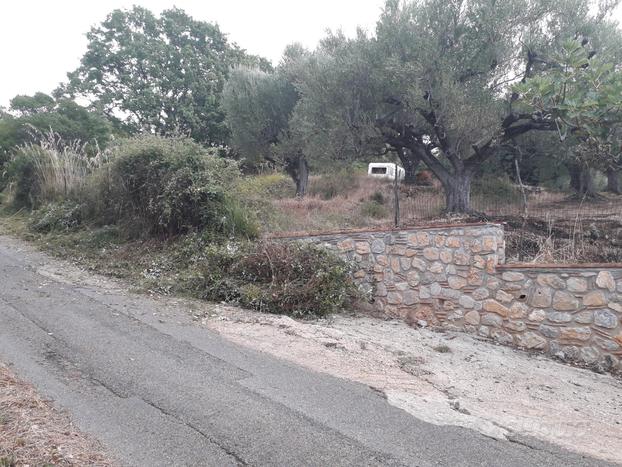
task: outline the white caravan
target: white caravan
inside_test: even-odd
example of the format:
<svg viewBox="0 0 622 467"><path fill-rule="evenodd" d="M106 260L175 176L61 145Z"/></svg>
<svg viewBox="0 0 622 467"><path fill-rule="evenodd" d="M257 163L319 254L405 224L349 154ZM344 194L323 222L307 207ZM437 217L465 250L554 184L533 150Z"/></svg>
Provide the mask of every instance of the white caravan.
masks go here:
<svg viewBox="0 0 622 467"><path fill-rule="evenodd" d="M399 180L403 180L405 176L405 170L401 167L394 163L370 163L368 167L368 176L381 178L385 178L391 180L395 180L396 172L396 168Z"/></svg>

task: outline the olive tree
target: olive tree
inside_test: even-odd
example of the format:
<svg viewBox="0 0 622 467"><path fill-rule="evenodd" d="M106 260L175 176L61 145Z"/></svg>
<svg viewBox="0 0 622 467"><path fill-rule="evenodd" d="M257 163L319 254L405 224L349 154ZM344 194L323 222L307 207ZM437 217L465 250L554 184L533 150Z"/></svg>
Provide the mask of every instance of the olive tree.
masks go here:
<svg viewBox="0 0 622 467"><path fill-rule="evenodd" d="M267 161L276 166L283 167L296 184L296 195L303 196L307 189L309 169L302 146L299 141L298 134L290 125L290 118L299 98L298 92L290 80L291 69L287 58L294 54L299 55L299 49L293 45L286 51L284 60L275 72L266 72L257 68L239 67L233 70L224 88L222 101L226 114L226 120L231 132L230 144L242 157L248 165L255 165L261 161Z"/></svg>
<svg viewBox="0 0 622 467"><path fill-rule="evenodd" d="M309 73L307 80L297 84L302 96L296 112L300 111L309 133L329 134L334 120L362 138L365 143L377 144L378 140L398 152L405 165L423 162L441 182L446 196L446 209L450 212L471 212L470 193L472 179L490 157L519 136L532 131L555 131L554 123L545 115L521 110L515 104L516 97L510 86L549 68L548 55L566 39L591 33L604 21L612 5L608 4L596 8L585 0L518 0L510 2L491 0L428 0L408 1L388 0L377 24L375 37L367 37L361 33L354 39L327 40L315 53L317 66L330 70L323 73ZM330 79L332 74L338 77L343 69L342 79Z"/></svg>

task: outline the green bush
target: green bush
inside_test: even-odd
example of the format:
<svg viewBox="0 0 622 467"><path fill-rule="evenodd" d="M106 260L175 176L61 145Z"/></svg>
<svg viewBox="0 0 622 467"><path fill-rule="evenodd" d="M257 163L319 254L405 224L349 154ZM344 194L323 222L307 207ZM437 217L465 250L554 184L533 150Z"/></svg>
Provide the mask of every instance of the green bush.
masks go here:
<svg viewBox="0 0 622 467"><path fill-rule="evenodd" d="M285 175L276 173L261 175L254 175L242 177L238 186L238 191L241 197L245 199L256 200L268 200L281 199L291 197L295 194L295 186L291 178Z"/></svg>
<svg viewBox="0 0 622 467"><path fill-rule="evenodd" d="M11 191L11 203L14 208L19 209L25 208L32 209L36 203L40 193L39 186L36 175L36 167L34 158L32 154L27 152L20 152L13 157L6 165L5 176Z"/></svg>
<svg viewBox="0 0 622 467"><path fill-rule="evenodd" d="M68 201L60 204L54 203L49 204L31 214L30 229L36 232L45 233L55 231L67 231L74 230L82 225L82 206L76 204Z"/></svg>
<svg viewBox="0 0 622 467"><path fill-rule="evenodd" d="M209 246L199 278L194 278L194 288L201 297L209 300L230 302L263 312L289 315L299 317L324 316L345 308L358 291L351 278L349 264L329 251L311 245L294 243L259 243L240 246Z"/></svg>
<svg viewBox="0 0 622 467"><path fill-rule="evenodd" d="M211 151L187 138L167 138L156 136L143 136L119 141L111 150L111 161L94 176L93 183L97 188L86 198L93 217L110 224L122 222L135 234L162 235L175 235L194 230L203 230L221 235L256 236L257 230L254 221L231 193L239 177L239 169L234 162L220 158Z"/></svg>
<svg viewBox="0 0 622 467"><path fill-rule="evenodd" d="M386 203L385 195L381 192L380 191L376 191L370 196L369 200L378 204L383 205Z"/></svg>
<svg viewBox="0 0 622 467"><path fill-rule="evenodd" d="M275 225L280 225L281 221L279 216L279 212L275 208L273 201L285 198L292 198L295 193L295 186L291 178L281 174L274 173L265 175L252 175L242 177L236 187L237 192L241 207L254 216L265 230L272 230Z"/></svg>
<svg viewBox="0 0 622 467"><path fill-rule="evenodd" d="M364 202L361 206L361 212L364 216L369 217L375 219L381 219L387 216L387 209L385 205L378 202L374 200Z"/></svg>

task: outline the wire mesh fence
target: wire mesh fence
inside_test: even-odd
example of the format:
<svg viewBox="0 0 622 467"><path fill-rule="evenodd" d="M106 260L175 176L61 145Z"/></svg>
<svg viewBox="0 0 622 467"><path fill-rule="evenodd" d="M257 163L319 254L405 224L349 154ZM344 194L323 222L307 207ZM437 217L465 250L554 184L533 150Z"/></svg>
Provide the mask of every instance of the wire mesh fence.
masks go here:
<svg viewBox="0 0 622 467"><path fill-rule="evenodd" d="M548 219L562 219L615 218L622 219L622 196L602 194L595 197L579 196L573 193L528 187L523 191L518 188L514 191L492 192L485 193L474 191L471 195L471 207L474 213L490 218L507 217L522 217ZM430 220L445 217L445 196L442 188L437 186L421 187L410 187L403 185L400 188L400 218L402 222L410 223L423 220Z"/></svg>
<svg viewBox="0 0 622 467"><path fill-rule="evenodd" d="M462 220L446 213L445 195L441 186L410 186L401 184L398 191L400 225L414 225L439 221L461 222L476 219L504 223L506 232L506 256L510 262L553 262L576 263L622 262L622 196L604 193L594 197L580 196L573 192L547 189L536 187L504 186L497 190L490 190L489 184L484 191L479 183L474 185L471 197L471 207L475 216L465 216ZM391 200L391 208L396 209L394 186L385 184L386 197Z"/></svg>

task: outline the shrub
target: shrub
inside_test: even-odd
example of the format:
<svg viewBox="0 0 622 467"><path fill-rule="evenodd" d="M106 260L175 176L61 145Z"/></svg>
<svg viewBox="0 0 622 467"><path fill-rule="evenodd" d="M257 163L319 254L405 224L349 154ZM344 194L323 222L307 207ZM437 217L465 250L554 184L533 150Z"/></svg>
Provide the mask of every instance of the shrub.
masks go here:
<svg viewBox="0 0 622 467"><path fill-rule="evenodd" d="M365 216L370 217L374 219L381 219L387 216L387 210L384 204L382 204L374 200L364 202L361 206L361 213Z"/></svg>
<svg viewBox="0 0 622 467"><path fill-rule="evenodd" d="M265 175L254 175L242 177L236 187L236 191L238 195L240 207L252 213L254 217L258 220L263 228L269 230L272 226L281 224L273 203L273 201L292 197L295 192L295 186L291 178L281 174L273 173Z"/></svg>
<svg viewBox="0 0 622 467"><path fill-rule="evenodd" d="M199 283L194 286L202 297L210 300L231 302L263 312L283 314L299 317L324 316L344 308L358 292L350 276L349 264L329 251L310 245L294 243L272 243L268 242L251 245L220 247L212 246L208 248Z"/></svg>
<svg viewBox="0 0 622 467"><path fill-rule="evenodd" d="M39 198L40 191L36 176L36 172L34 159L30 153L21 151L15 155L7 165L6 170L6 178L9 182L10 194L10 201L13 206L18 209L25 208L31 209Z"/></svg>
<svg viewBox="0 0 622 467"><path fill-rule="evenodd" d="M347 198L349 194L357 188L359 183L359 180L354 170L342 169L317 177L312 177L309 184L308 194L312 196L318 196L322 199L329 200L341 195Z"/></svg>
<svg viewBox="0 0 622 467"><path fill-rule="evenodd" d="M7 175L13 195L13 205L17 208L35 208L48 202L61 202L66 199L77 198L84 188L89 173L101 165L102 155L98 153L92 156L88 155L83 144L79 141L63 141L61 137L52 131L48 133L37 133L38 144L29 143L18 147L11 160L7 165Z"/></svg>
<svg viewBox="0 0 622 467"><path fill-rule="evenodd" d="M79 227L82 223L82 207L72 202L65 202L60 204L54 203L49 204L33 213L31 217L30 226L31 230L38 232L65 231L73 230Z"/></svg>
<svg viewBox="0 0 622 467"><path fill-rule="evenodd" d="M240 205L231 192L239 176L239 170L234 162L220 158L211 151L187 138L167 138L156 136L143 136L119 141L111 150L111 163L96 175L93 183L98 187L94 196L88 197L93 216L100 218L106 223L115 223L120 220L135 233L176 235L195 229L226 235L255 236L257 232L252 218Z"/></svg>
<svg viewBox="0 0 622 467"><path fill-rule="evenodd" d="M295 186L291 178L282 174L276 173L258 175L246 176L241 179L238 187L238 191L241 197L245 199L256 200L271 200L292 197L295 192Z"/></svg>
<svg viewBox="0 0 622 467"><path fill-rule="evenodd" d="M380 205L384 205L386 202L385 196L382 192L378 191L376 191L369 197L370 201L374 202Z"/></svg>

